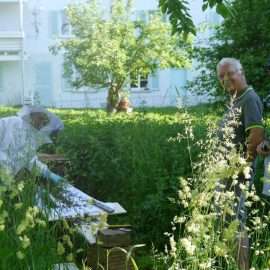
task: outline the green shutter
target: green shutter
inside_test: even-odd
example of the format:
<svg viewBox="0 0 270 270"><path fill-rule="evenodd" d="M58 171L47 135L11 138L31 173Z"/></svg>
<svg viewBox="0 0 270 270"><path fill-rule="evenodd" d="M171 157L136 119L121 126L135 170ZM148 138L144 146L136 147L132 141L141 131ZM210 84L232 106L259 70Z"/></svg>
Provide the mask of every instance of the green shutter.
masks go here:
<svg viewBox="0 0 270 270"><path fill-rule="evenodd" d="M59 22L58 18L59 12L57 11L50 11L49 14L49 23L48 21L49 29L49 35L52 37L58 36L59 34Z"/></svg>

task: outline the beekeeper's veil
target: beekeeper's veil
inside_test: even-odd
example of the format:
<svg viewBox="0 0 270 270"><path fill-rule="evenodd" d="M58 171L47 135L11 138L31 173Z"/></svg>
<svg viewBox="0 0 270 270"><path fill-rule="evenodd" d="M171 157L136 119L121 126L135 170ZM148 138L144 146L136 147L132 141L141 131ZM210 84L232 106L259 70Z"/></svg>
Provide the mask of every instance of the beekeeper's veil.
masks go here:
<svg viewBox="0 0 270 270"><path fill-rule="evenodd" d="M37 106L25 106L16 114L24 120L31 124L31 114L34 113L43 113L46 115L48 119L48 123L43 127L38 131L49 137L51 135L54 133L58 133L56 132L63 130L64 126L63 123L60 118L55 115L44 108Z"/></svg>

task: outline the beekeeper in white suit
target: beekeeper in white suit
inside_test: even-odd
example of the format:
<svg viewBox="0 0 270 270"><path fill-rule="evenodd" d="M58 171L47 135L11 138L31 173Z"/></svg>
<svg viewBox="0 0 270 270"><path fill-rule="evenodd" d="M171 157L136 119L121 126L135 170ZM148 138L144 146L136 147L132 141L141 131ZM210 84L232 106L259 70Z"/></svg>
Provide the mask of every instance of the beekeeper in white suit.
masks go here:
<svg viewBox="0 0 270 270"><path fill-rule="evenodd" d="M24 106L15 116L0 118L0 168L5 170L10 174L15 177L21 169L27 169L30 171L35 170L40 175L56 183L64 179L63 178L51 172L45 164L38 160L37 153L39 147L45 144L52 143L50 136L55 134L64 128L62 121L54 114L41 107L29 106Z"/></svg>

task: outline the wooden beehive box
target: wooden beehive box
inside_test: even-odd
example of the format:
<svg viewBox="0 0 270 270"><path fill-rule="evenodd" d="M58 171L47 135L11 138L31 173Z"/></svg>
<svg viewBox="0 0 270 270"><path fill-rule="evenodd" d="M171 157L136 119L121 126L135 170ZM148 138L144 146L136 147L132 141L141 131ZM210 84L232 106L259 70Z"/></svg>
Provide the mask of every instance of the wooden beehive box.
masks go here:
<svg viewBox="0 0 270 270"><path fill-rule="evenodd" d="M45 163L56 173L63 176L65 173L66 168L65 167L70 165L70 161L65 157L63 155L57 154L51 154L39 153L38 156L39 160Z"/></svg>
<svg viewBox="0 0 270 270"><path fill-rule="evenodd" d="M117 228L119 229L107 229L101 230L98 234L98 240L96 244L89 247L88 253L87 264L95 270L102 269L97 265L100 264L104 269L113 270L133 270L130 260L126 268L126 261L127 255L117 247L119 247L127 251L131 245L131 231L128 229Z"/></svg>

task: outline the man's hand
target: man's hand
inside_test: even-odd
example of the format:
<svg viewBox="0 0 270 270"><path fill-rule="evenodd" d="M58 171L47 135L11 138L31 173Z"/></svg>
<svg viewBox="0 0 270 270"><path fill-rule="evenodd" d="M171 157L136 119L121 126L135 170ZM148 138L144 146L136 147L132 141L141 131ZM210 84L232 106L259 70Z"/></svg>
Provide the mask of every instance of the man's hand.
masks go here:
<svg viewBox="0 0 270 270"><path fill-rule="evenodd" d="M266 140L262 141L257 147L256 150L258 154L265 156L270 154L270 141Z"/></svg>

